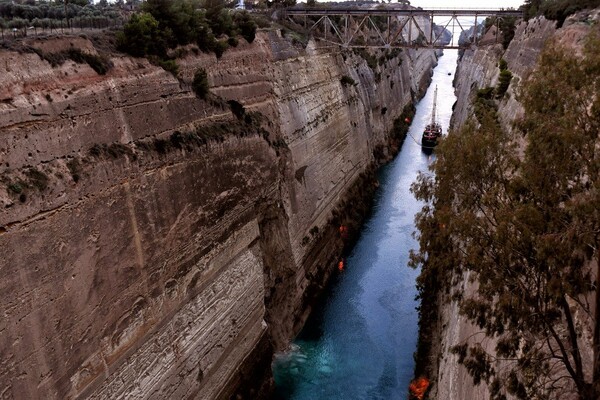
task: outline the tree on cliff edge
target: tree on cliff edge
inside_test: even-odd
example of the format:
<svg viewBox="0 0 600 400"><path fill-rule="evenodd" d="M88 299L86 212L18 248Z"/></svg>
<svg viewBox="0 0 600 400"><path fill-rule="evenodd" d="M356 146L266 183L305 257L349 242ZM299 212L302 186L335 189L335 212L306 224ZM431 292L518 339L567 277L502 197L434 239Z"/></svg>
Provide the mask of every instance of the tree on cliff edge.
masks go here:
<svg viewBox="0 0 600 400"><path fill-rule="evenodd" d="M600 399L600 275L598 268L600 257L600 76L600 34L596 29L585 50L583 59L576 59L563 50L549 46L541 56L538 69L524 85L520 99L526 115L518 125L521 137L512 137L500 128L493 104L478 109L479 124L470 122L461 133L449 135L438 147L438 158L433 167L436 176L421 175L412 190L426 205L417 218L421 249L413 257L413 264L424 265L418 284L454 280L456 284L467 276L477 281L476 294L468 296L449 286L464 315L497 343L493 354L488 353L481 342L460 343L452 349L476 383L488 382L493 399L505 399L508 394L521 399L559 399L576 392L581 400ZM527 141L525 154L518 158L515 143ZM592 330L592 339L585 334Z"/></svg>

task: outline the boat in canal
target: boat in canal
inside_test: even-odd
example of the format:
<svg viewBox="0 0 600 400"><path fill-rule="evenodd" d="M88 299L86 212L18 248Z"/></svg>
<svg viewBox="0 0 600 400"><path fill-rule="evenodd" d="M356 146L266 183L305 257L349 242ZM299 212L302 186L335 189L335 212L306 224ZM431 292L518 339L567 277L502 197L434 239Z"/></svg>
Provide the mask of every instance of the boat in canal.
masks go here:
<svg viewBox="0 0 600 400"><path fill-rule="evenodd" d="M442 129L441 125L437 120L436 116L437 100L437 95L438 89L436 85L434 96L432 111L431 121L425 128L423 133L422 138L421 144L423 149L430 150L437 145L438 139L442 134Z"/></svg>

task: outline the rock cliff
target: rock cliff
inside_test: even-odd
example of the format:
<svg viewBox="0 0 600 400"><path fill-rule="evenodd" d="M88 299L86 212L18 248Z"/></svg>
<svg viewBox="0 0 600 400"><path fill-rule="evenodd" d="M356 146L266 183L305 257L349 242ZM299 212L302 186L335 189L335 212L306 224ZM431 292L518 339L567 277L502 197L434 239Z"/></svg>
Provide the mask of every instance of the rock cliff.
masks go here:
<svg viewBox="0 0 600 400"><path fill-rule="evenodd" d="M312 303L335 266L344 243L339 233L340 224L357 222L350 202L358 207L374 182L368 173L377 161L373 152L386 154L392 123L426 86L436 57L430 51L404 51L378 64L374 72L358 54L318 51L311 42L306 49L296 47L275 31L264 31L251 44L243 43L220 58L190 51L179 59L179 78L143 60L110 53L111 70L100 76L90 66L68 60L54 68L42 57L75 48L91 54L107 53L101 39L81 37L30 39L17 50L0 49L0 249L0 305L0 399L125 398L257 398L268 392L272 350L284 348L304 323ZM191 81L198 67L206 69L212 95L200 100L191 89ZM358 84L343 86L339 79L349 76ZM244 106L235 116L227 102Z"/></svg>
<svg viewBox="0 0 600 400"><path fill-rule="evenodd" d="M498 114L502 127L509 131L514 129L514 124L523 114L523 109L518 100L519 83L527 79L536 66L538 57L547 41L554 38L577 53L581 50L584 38L589 31L589 21L598 18L598 11L571 17L562 28L557 30L555 22L546 20L542 17L519 23L515 36L506 51L500 45L482 46L475 50L467 50L460 61L455 78L455 86L458 99L454 111L452 123L454 134L473 116L473 100L478 89L497 86L499 74L498 64L502 58L508 63L508 69L513 73L513 79L506 96L498 103ZM452 400L491 398L490 389L483 381L476 386L466 368L458 363L459 356L448 351L452 346L463 343L481 343L483 348L490 353L494 353L496 342L475 326L467 321L466 317L459 313L457 302L440 295L438 301L438 320L437 327L428 327L436 331L432 345L430 361L435 366L432 389L429 394L429 398ZM471 296L477 289L477 282L466 274L458 280L462 282L454 289ZM586 358L591 366L591 343ZM500 363L494 366L501 370Z"/></svg>

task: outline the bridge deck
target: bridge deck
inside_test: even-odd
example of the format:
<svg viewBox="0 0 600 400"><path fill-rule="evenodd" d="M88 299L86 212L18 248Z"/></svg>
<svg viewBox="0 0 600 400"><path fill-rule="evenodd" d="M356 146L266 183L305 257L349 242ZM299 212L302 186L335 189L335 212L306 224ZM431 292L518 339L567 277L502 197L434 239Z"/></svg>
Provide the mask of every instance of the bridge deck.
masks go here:
<svg viewBox="0 0 600 400"><path fill-rule="evenodd" d="M343 8L307 8L303 9L286 9L287 16L342 16L346 15L361 16L404 16L408 17L421 16L471 16L522 17L524 12L516 10L490 9L395 9L391 8L387 9L383 8L369 9Z"/></svg>

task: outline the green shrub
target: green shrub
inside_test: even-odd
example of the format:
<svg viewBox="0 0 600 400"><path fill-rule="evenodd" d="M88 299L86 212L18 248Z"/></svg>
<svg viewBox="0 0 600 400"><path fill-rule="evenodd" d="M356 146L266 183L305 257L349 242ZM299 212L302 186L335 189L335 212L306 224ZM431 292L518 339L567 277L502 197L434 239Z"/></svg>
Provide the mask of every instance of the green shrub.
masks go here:
<svg viewBox="0 0 600 400"><path fill-rule="evenodd" d="M19 183L12 183L8 185L8 190L16 194L18 194L22 193L23 189L23 186Z"/></svg>
<svg viewBox="0 0 600 400"><path fill-rule="evenodd" d="M367 64L372 70L376 69L378 64L377 59L377 57L369 53L369 51L363 48L359 48L354 50L356 54L363 58L367 63Z"/></svg>
<svg viewBox="0 0 600 400"><path fill-rule="evenodd" d="M257 27L256 22L251 18L249 13L245 11L236 13L234 20L241 34L248 43L252 43L255 38Z"/></svg>
<svg viewBox="0 0 600 400"><path fill-rule="evenodd" d="M77 183L80 179L81 175L81 166L78 159L77 158L73 158L67 162L67 167L69 170L71 174L73 181Z"/></svg>
<svg viewBox="0 0 600 400"><path fill-rule="evenodd" d="M213 46L216 41L214 34L210 30L209 26L200 26L197 31L195 40L200 50L204 52L208 52L212 51Z"/></svg>
<svg viewBox="0 0 600 400"><path fill-rule="evenodd" d="M95 143L89 150L89 154L94 157L99 157L101 156L103 152L102 145Z"/></svg>
<svg viewBox="0 0 600 400"><path fill-rule="evenodd" d="M231 36L235 36L235 28L232 17L228 10L224 9L224 0L206 0L204 6L206 9L206 19L213 33L217 36L224 34Z"/></svg>
<svg viewBox="0 0 600 400"><path fill-rule="evenodd" d="M177 59L184 58L190 53L190 51L194 52L193 48L189 49L184 47L180 47L174 50L171 54L171 58L173 59Z"/></svg>
<svg viewBox="0 0 600 400"><path fill-rule="evenodd" d="M516 17L507 17L500 20L500 27L502 36L503 49L507 49L513 39L515 35L516 29L516 21L517 21Z"/></svg>
<svg viewBox="0 0 600 400"><path fill-rule="evenodd" d="M34 48L33 51L42 59L50 63L53 68L63 64L68 59L80 64L87 64L99 74L102 75L106 74L111 67L112 69L112 62L107 58L103 56L88 53L76 48L71 48L67 50L55 53L46 53L39 49Z"/></svg>
<svg viewBox="0 0 600 400"><path fill-rule="evenodd" d="M147 0L142 7L143 12L133 15L122 31L117 34L117 44L119 49L133 56L140 57L154 55L166 60L167 50L178 46L195 42L202 51L213 51L219 59L228 47L227 41L217 41L216 37L223 35L229 36L229 46L235 47L237 43L236 35L241 34L250 44L255 38L257 24L252 16L244 11L232 13L224 7L224 0L206 0L204 4L205 10L200 10L196 0Z"/></svg>
<svg viewBox="0 0 600 400"><path fill-rule="evenodd" d="M84 54L84 58L88 65L95 71L100 75L105 75L112 66L112 62L109 61L106 57L102 56L95 55L87 53L82 53Z"/></svg>
<svg viewBox="0 0 600 400"><path fill-rule="evenodd" d="M161 67L166 71L170 72L174 77L178 77L179 67L175 60L169 59L165 60L163 59L159 59L157 60L157 64Z"/></svg>
<svg viewBox="0 0 600 400"><path fill-rule="evenodd" d="M162 58L166 57L167 50L169 46L169 42L173 41L172 30L162 28L152 14L143 12L145 13L134 14L129 21L124 27L123 31L117 33L117 48L135 57L144 57L148 55L155 55Z"/></svg>
<svg viewBox="0 0 600 400"><path fill-rule="evenodd" d="M125 155L135 158L135 154L131 148L131 147L121 143L101 144L95 143L89 150L89 154L94 157L98 158L103 157L109 157L115 159Z"/></svg>
<svg viewBox="0 0 600 400"><path fill-rule="evenodd" d="M506 60L502 58L499 62L498 65L498 67L501 71L504 70L508 69L508 65Z"/></svg>
<svg viewBox="0 0 600 400"><path fill-rule="evenodd" d="M164 154L163 155L167 153L171 147L170 141L165 139L157 138L154 141L154 150L160 154Z"/></svg>
<svg viewBox="0 0 600 400"><path fill-rule="evenodd" d="M226 103L228 103L232 112L236 117L236 118L240 120L244 117L245 111L245 109L242 104L238 102L235 100L230 100Z"/></svg>
<svg viewBox="0 0 600 400"><path fill-rule="evenodd" d="M547 19L556 20L559 28L563 25L567 17L583 9L592 9L600 6L600 0L547 0L545 1L535 0L530 3L536 3L538 9L538 13L542 13Z"/></svg>
<svg viewBox="0 0 600 400"><path fill-rule="evenodd" d="M350 77L346 75L343 75L340 80L341 83L343 87L352 86L356 85L356 83L353 78Z"/></svg>
<svg viewBox="0 0 600 400"><path fill-rule="evenodd" d="M84 52L79 49L72 48L66 51L66 56L70 59L78 63L82 64L86 63L100 75L105 75L112 66L112 63L106 57L85 52Z"/></svg>
<svg viewBox="0 0 600 400"><path fill-rule="evenodd" d="M209 86L207 74L203 68L200 68L195 71L194 78L192 83L192 87L195 93L201 98L205 98L209 92Z"/></svg>
<svg viewBox="0 0 600 400"><path fill-rule="evenodd" d="M267 28L271 27L271 20L267 17L263 15L259 14L253 14L252 17L255 22L256 23L258 28Z"/></svg>
<svg viewBox="0 0 600 400"><path fill-rule="evenodd" d="M500 71L499 81L496 90L496 97L499 99L503 97L508 89L509 86L513 76L511 72L507 69Z"/></svg>
<svg viewBox="0 0 600 400"><path fill-rule="evenodd" d="M49 179L47 175L41 171L37 170L37 169L32 167L28 169L25 173L29 179L32 185L41 191L45 190L47 188Z"/></svg>
<svg viewBox="0 0 600 400"><path fill-rule="evenodd" d="M237 47L239 43L239 41L234 37L230 37L227 39L227 43L229 47Z"/></svg>
<svg viewBox="0 0 600 400"><path fill-rule="evenodd" d="M493 98L494 90L494 88L492 87L487 87L485 88L479 89L477 92L477 98L482 99L486 99L488 100Z"/></svg>
<svg viewBox="0 0 600 400"><path fill-rule="evenodd" d="M221 58L225 51L227 50L228 46L227 41L223 40L219 41L215 40L212 45L211 49L215 54L218 59Z"/></svg>

